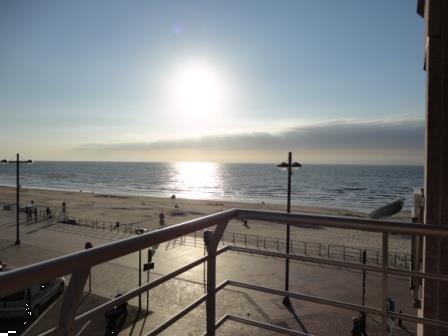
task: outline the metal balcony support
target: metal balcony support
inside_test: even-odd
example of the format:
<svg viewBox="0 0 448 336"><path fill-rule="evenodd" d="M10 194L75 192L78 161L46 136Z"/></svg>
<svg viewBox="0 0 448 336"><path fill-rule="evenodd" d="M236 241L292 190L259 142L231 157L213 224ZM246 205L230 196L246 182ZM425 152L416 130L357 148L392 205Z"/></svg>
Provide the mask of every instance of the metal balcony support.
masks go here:
<svg viewBox="0 0 448 336"><path fill-rule="evenodd" d="M59 324L62 329L65 330L65 335L70 336L75 334L75 326L74 319L75 321L76 312L84 287L89 274L90 269L84 269L84 270L75 272L72 276L63 301L59 318Z"/></svg>
<svg viewBox="0 0 448 336"><path fill-rule="evenodd" d="M216 328L227 320L246 324L287 334L294 334L294 330L289 331L277 329L275 325L231 315L226 315L216 323L216 293L228 285L330 306L356 311L361 311L382 317L382 335L386 333L389 318L435 326L448 329L448 322L389 312L387 304L389 289L388 277L394 275L407 276L444 281L448 281L447 274L429 273L413 270L400 270L389 266L389 233L397 233L448 238L448 229L435 225L424 225L339 217L319 216L251 210L232 209L189 221L166 228L53 259L0 274L0 298L15 292L63 275L71 274L71 280L65 295L59 319L59 325L41 335L72 335L92 319L99 316L113 307L121 304L197 266L206 261L208 265L206 294L195 301L151 331L149 335L154 335L164 330L202 303L206 303L207 335L214 336ZM380 307L376 308L297 293L228 280L216 287L216 256L229 250L294 260L381 273L383 277L381 298L382 302ZM228 221L235 218L268 221L280 225L288 223L294 226L301 225L332 227L355 230L378 232L382 233L382 256L381 264L377 266L339 260L330 260L307 256L255 249L228 246L217 250L218 245L221 240ZM97 265L151 246L172 240L208 228L215 230L203 233L207 255L170 273L141 286L75 317L76 310L90 269Z"/></svg>
<svg viewBox="0 0 448 336"><path fill-rule="evenodd" d="M206 326L207 336L215 336L216 306L216 255L217 247L225 230L227 225L227 221L217 224L215 231L208 230L204 231L204 241L207 252L207 282L206 286L207 290L206 296Z"/></svg>
<svg viewBox="0 0 448 336"><path fill-rule="evenodd" d="M226 316L226 320L232 321L264 329L272 331L278 333L286 335L299 336L313 336L310 334L293 330L281 327L266 323L237 316L229 314L227 315Z"/></svg>

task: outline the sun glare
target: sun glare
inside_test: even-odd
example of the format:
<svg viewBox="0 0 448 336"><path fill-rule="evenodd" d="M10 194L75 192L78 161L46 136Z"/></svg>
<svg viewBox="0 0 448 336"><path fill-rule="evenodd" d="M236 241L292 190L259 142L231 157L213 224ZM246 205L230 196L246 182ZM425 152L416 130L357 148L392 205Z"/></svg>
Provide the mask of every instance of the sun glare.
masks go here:
<svg viewBox="0 0 448 336"><path fill-rule="evenodd" d="M223 190L219 166L217 163L209 162L179 162L175 164L176 174L176 178L172 187L183 197L199 199L205 199L217 197L217 195L222 196Z"/></svg>
<svg viewBox="0 0 448 336"><path fill-rule="evenodd" d="M174 95L174 101L177 112L185 115L189 118L196 119L215 116L220 113L225 97L225 87L222 78L217 70L210 65L203 63L190 63L180 67L175 74L172 87Z"/></svg>

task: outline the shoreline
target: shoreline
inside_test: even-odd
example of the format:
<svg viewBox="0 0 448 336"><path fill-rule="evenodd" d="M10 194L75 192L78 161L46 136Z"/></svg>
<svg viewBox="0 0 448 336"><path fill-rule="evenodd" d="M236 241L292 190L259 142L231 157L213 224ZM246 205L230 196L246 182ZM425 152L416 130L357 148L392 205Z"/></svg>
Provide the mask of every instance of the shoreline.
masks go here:
<svg viewBox="0 0 448 336"><path fill-rule="evenodd" d="M143 203L150 202L161 208L172 208L174 204L180 203L187 206L216 207L227 209L234 208L241 208L260 209L276 211L285 211L286 202L280 203L259 201L212 199L202 199L177 197L173 200L169 197L127 194L125 193L113 193L77 190L45 188L27 187L22 187L21 192L21 204L34 200L52 208L58 208L64 199L68 199L68 203L73 197L75 201L81 198L126 199L132 201ZM303 205L292 202L291 207L291 213L298 213L343 216L366 218L368 214L365 212L351 209L327 207L314 205ZM14 204L16 187L0 185L0 203L7 203ZM411 213L410 209L404 209L399 213L391 218L402 221L410 221ZM203 215L210 214L206 210ZM199 214L203 211L195 211ZM223 209L216 209L217 212ZM56 204L59 200L60 204ZM70 208L70 204L66 205ZM111 204L111 208L115 207Z"/></svg>
<svg viewBox="0 0 448 336"><path fill-rule="evenodd" d="M125 198L142 198L161 201L166 200L172 201L171 196L165 195L146 195L142 194L120 193L84 190L64 189L40 187L35 187L21 186L21 195L29 191L39 194L41 192L47 192L56 194L61 193L65 194L70 193L76 194L91 195L95 197ZM223 203L223 205L237 204L244 205L243 208L249 208L261 206L268 208L274 208L280 211L285 210L286 206L286 198L284 202L266 201L260 201L240 199L196 198L180 197L176 196L175 201L194 202ZM309 204L297 204L292 202L291 207L297 208L297 212L314 213L319 214L326 213L339 212L352 213L358 217L364 217L368 214L362 211L343 208L338 208ZM0 185L0 202L4 203L3 198L1 195L3 191L16 191L16 186L4 185ZM15 199L9 203L15 203Z"/></svg>
<svg viewBox="0 0 448 336"><path fill-rule="evenodd" d="M78 189L71 189L44 187L21 186L21 193L27 190L58 192L66 193L67 192L87 194L98 195L102 195L133 198L131 197L142 197L152 199L170 199L172 194L142 194L127 192L102 191ZM274 207L280 211L285 210L286 208L286 193L284 201L276 200L266 200L245 199L213 198L198 198L179 196L175 195L177 200L204 202L221 202L227 204L255 205L265 204L268 207ZM339 207L326 206L318 204L296 203L292 199L291 206L297 208L300 212L321 214L330 213L336 213L341 212L349 214L351 213L356 214L356 217L366 217L373 209L354 209ZM0 194L3 189L16 189L16 185L4 185L0 184ZM409 213L409 221L411 209L403 208L402 212ZM313 212L308 211L313 208ZM0 197L0 202L2 201Z"/></svg>

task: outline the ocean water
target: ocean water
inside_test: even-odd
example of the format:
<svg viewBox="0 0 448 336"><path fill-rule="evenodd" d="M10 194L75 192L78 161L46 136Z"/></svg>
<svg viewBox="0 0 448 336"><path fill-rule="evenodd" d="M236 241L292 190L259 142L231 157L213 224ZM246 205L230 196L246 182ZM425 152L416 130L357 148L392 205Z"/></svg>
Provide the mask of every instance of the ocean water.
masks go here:
<svg viewBox="0 0 448 336"><path fill-rule="evenodd" d="M287 183L287 171L281 171L273 165L265 164L234 164L182 162L176 163L83 162L36 162L32 164L21 165L21 186L30 187L103 193L141 195L168 197L174 194L178 197L198 199L231 200L258 202L286 203ZM412 205L414 189L421 187L423 182L423 166L378 166L356 165L313 165L309 164L295 171L292 177L292 203L296 204L349 209L368 212L399 198L406 198L405 207L409 209ZM15 164L0 165L0 185L15 186Z"/></svg>

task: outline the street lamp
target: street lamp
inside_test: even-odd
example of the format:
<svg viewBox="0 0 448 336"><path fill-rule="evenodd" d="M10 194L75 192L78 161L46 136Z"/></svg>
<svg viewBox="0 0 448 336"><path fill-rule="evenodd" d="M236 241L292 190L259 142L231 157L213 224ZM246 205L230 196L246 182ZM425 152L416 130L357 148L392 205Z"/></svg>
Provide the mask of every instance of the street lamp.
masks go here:
<svg viewBox="0 0 448 336"><path fill-rule="evenodd" d="M288 180L287 203L287 213L290 213L291 203L291 181L292 171L302 167L301 163L296 162L292 163L292 154L293 153L289 152L288 157L288 162L283 162L277 165L279 169L288 171ZM290 225L291 224L287 223L286 244L286 251L287 253L285 261L285 291L289 291L289 264L290 242ZM283 304L288 308L292 306L290 302L289 297L286 296L283 301Z"/></svg>
<svg viewBox="0 0 448 336"><path fill-rule="evenodd" d="M19 219L19 213L20 203L19 192L20 188L19 177L19 170L20 164L25 163L30 163L34 162L32 160L28 160L20 161L19 154L17 153L16 159L15 161L11 160L1 160L1 163L4 164L9 163L16 164L16 240L15 245L19 245L20 243Z"/></svg>

